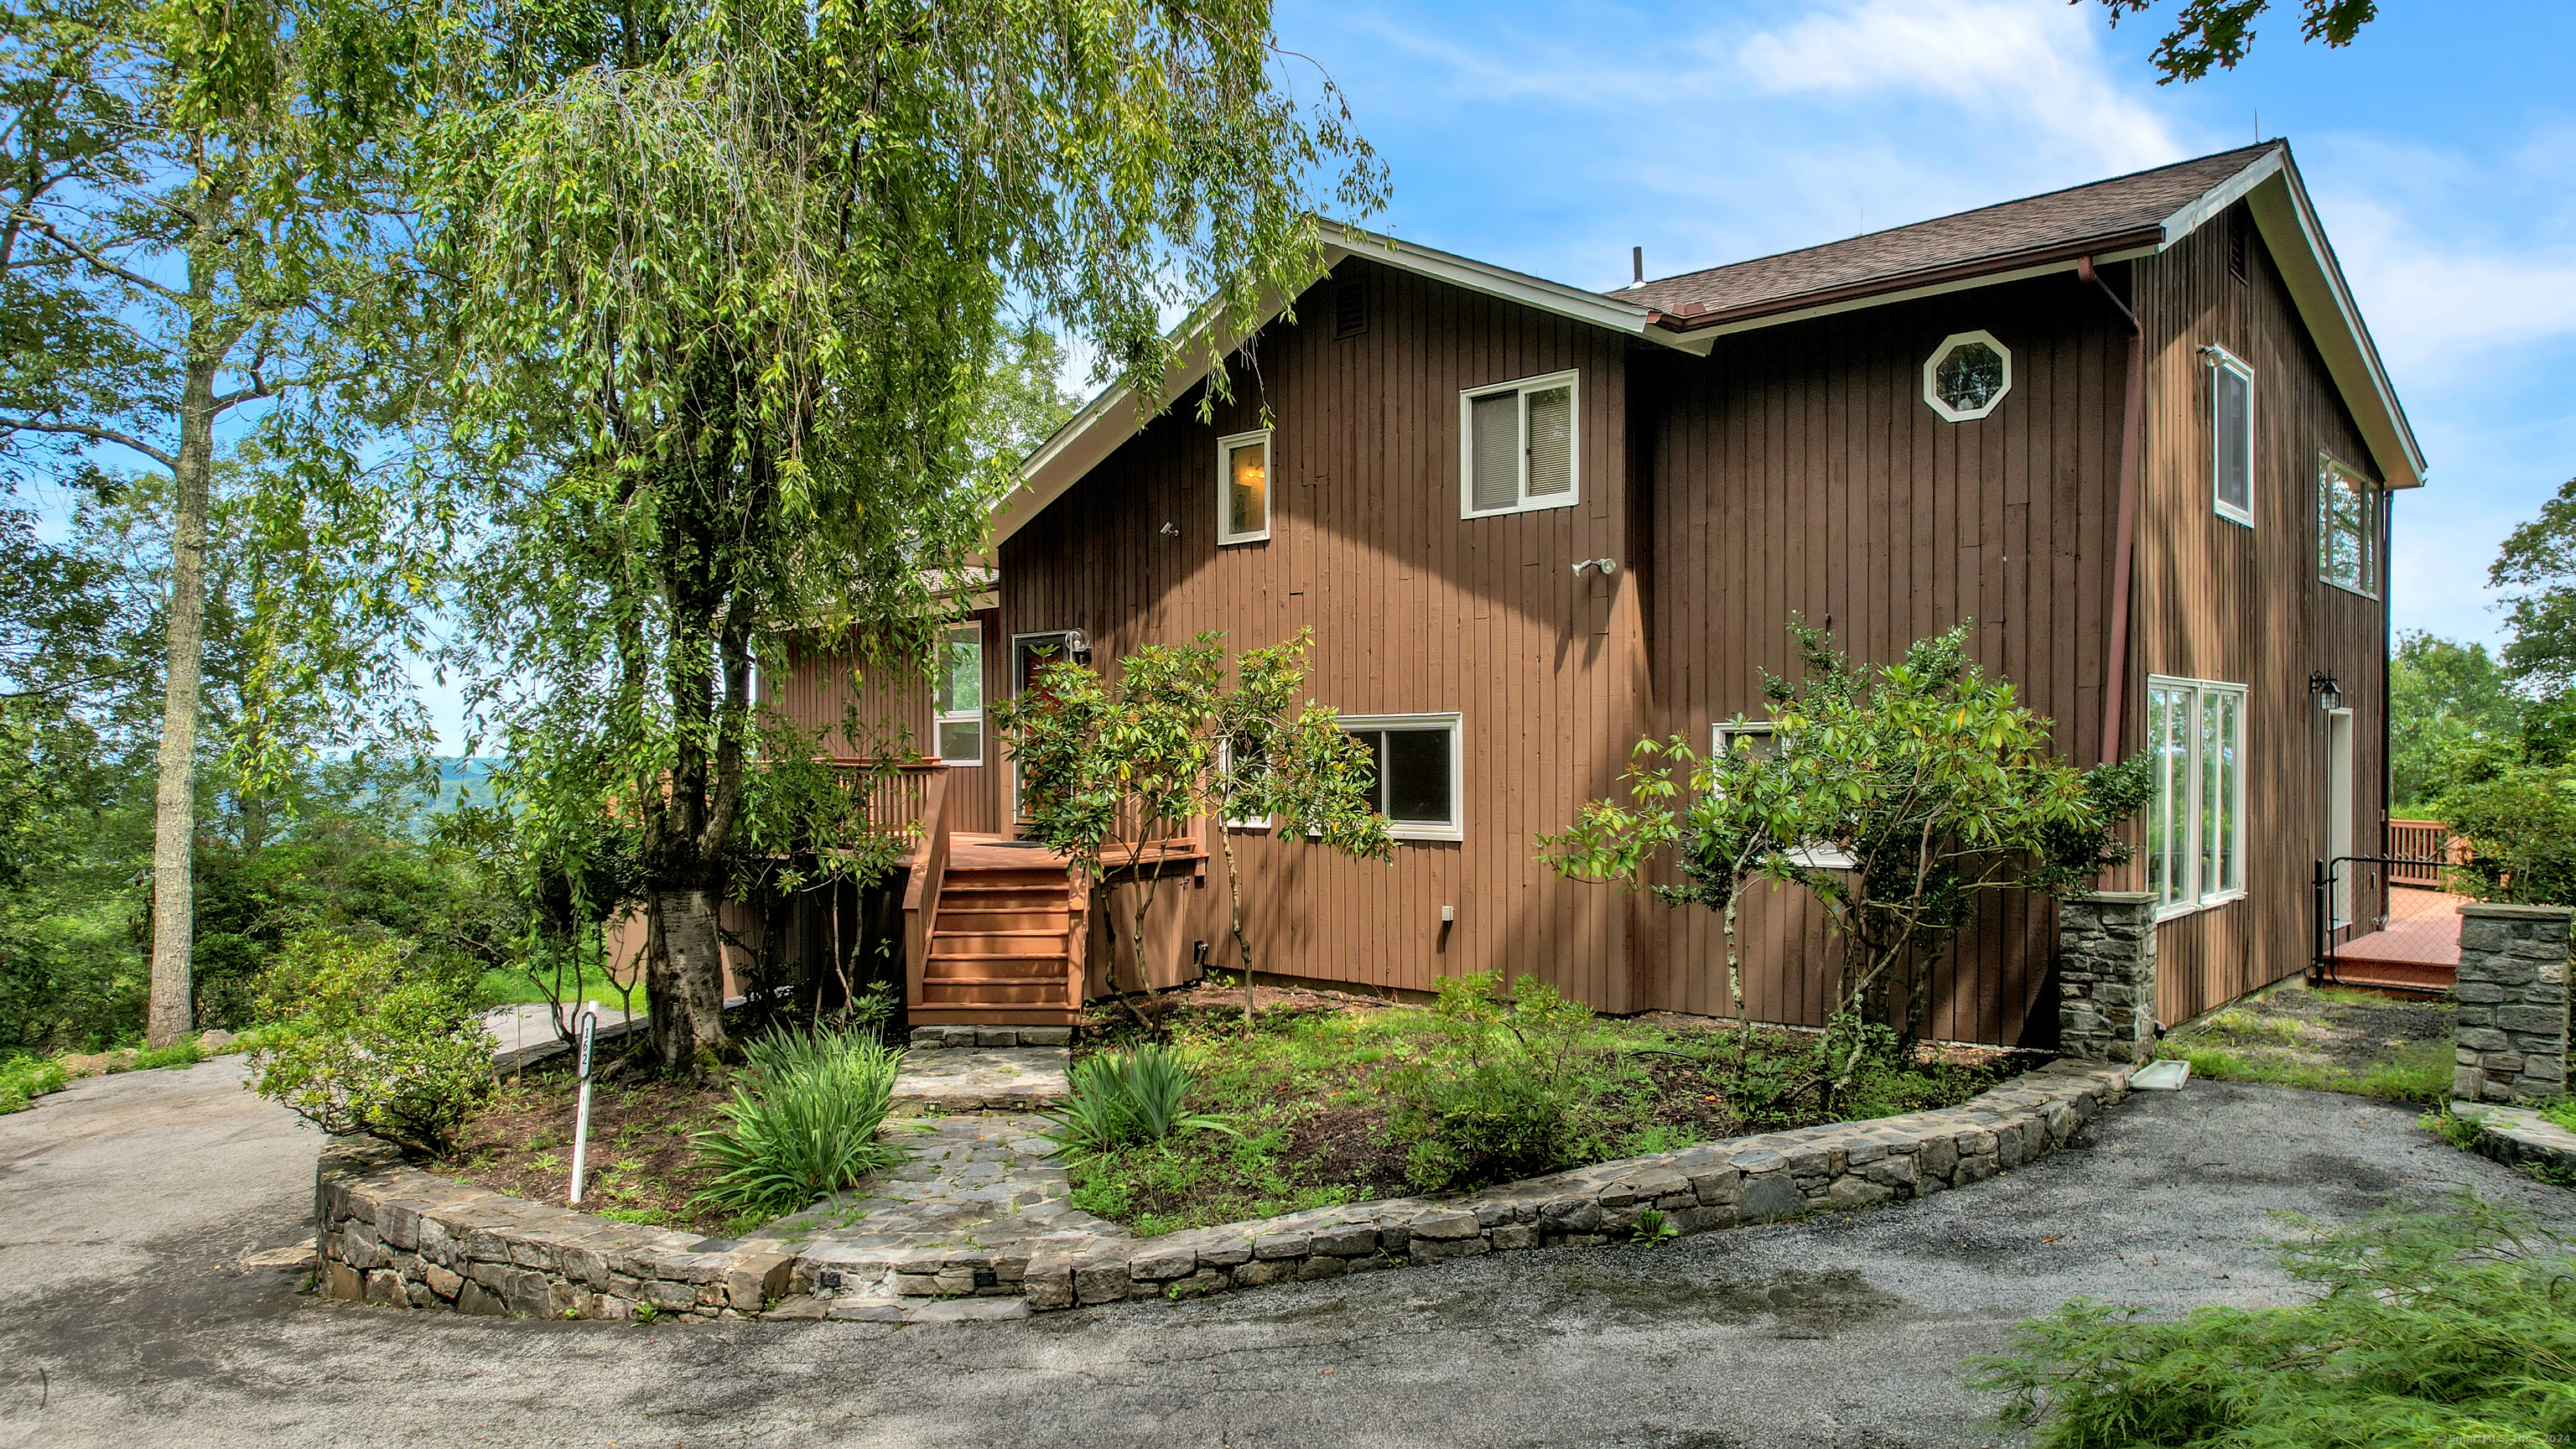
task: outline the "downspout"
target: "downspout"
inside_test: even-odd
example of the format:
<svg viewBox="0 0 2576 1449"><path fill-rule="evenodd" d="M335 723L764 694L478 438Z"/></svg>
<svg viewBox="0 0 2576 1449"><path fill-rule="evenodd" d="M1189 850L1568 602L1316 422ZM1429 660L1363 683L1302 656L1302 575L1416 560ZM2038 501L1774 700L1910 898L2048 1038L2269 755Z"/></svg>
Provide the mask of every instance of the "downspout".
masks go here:
<svg viewBox="0 0 2576 1449"><path fill-rule="evenodd" d="M2377 847L2381 854L2394 854L2388 848L2388 825L2393 805L2392 715L2393 695L2390 668L2393 657L2392 559L2394 490L2381 489L2380 500L2379 598L2383 616L2383 649L2380 662L2382 747L2381 839ZM2381 912L2376 926L2385 929L2393 900L2389 866L2384 863L2379 867ZM2440 853L2447 856L2447 845Z"/></svg>
<svg viewBox="0 0 2576 1449"><path fill-rule="evenodd" d="M2128 351L2117 514L2115 530L2109 649L2106 654L2100 760L2106 764L2120 759L2130 612L2135 519L2142 456L2145 397L2145 356L2143 327L2132 311L2104 281L2088 256L2077 259L2076 276L2097 286L2129 326L2131 337Z"/></svg>

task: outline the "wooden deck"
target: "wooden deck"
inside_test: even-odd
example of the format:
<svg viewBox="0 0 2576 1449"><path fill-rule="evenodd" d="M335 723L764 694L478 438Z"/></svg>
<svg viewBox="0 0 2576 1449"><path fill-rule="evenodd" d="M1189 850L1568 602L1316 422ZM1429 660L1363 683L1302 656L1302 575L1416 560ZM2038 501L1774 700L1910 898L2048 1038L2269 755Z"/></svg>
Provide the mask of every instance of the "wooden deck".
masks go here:
<svg viewBox="0 0 2576 1449"><path fill-rule="evenodd" d="M2454 984L2459 956L2459 908L2466 898L2438 890L2401 887L2390 891L2390 916L2386 928L2344 942L2332 952L2331 981L2346 984L2431 993L2446 991Z"/></svg>
<svg viewBox="0 0 2576 1449"><path fill-rule="evenodd" d="M911 1025L1071 1025L1083 1005L1093 882L1060 854L1039 844L994 835L944 829L934 800L931 826L914 861L906 898L907 1012ZM1208 853L1200 834L1146 842L1137 852L1115 845L1104 853L1101 875L1108 883L1206 871Z"/></svg>

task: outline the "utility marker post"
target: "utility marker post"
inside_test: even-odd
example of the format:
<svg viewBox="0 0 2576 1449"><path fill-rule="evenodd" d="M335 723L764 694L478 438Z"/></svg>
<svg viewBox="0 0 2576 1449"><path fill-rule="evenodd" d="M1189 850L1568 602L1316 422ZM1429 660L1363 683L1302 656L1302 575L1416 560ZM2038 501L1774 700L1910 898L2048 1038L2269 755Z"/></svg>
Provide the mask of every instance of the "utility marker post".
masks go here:
<svg viewBox="0 0 2576 1449"><path fill-rule="evenodd" d="M576 1131L568 1203L577 1206L581 1200L584 1180L587 1129L589 1120L597 1007L595 1002L585 1001L580 1010L577 1027L577 1073L579 1084Z"/></svg>

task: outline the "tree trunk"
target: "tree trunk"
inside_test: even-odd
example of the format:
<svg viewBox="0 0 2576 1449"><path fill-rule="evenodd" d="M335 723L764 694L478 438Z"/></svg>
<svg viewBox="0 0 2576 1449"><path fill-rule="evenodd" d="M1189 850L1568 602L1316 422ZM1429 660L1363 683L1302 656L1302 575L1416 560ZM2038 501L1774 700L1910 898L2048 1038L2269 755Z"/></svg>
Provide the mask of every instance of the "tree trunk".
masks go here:
<svg viewBox="0 0 2576 1449"><path fill-rule="evenodd" d="M650 901L647 956L650 1038L657 1066L665 1074L695 1074L724 1047L721 894L704 888L655 892Z"/></svg>
<svg viewBox="0 0 2576 1449"><path fill-rule="evenodd" d="M207 242L191 244L188 292L197 309L191 319L180 412L180 441L174 472L170 592L167 604L164 716L158 763L154 851L155 906L147 1036L150 1046L167 1046L190 1033L193 1023L192 952L195 759L200 708L205 559L216 372L226 351L210 313L213 268Z"/></svg>

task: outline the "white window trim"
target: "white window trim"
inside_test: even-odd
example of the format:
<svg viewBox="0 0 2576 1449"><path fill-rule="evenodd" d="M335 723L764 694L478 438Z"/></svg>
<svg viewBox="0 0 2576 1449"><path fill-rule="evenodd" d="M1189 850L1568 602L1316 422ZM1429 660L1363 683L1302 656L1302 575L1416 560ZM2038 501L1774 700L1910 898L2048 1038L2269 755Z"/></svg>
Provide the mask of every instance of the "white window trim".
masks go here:
<svg viewBox="0 0 2576 1449"><path fill-rule="evenodd" d="M1460 391L1460 455L1461 519L1476 519L1572 507L1580 502L1582 492L1581 475L1581 388L1578 368L1467 389ZM1569 387L1569 488L1565 494L1537 500L1528 498L1528 404L1520 404L1520 502L1513 506L1478 510L1474 505L1474 468L1473 405L1476 400L1509 392L1521 394L1562 386Z"/></svg>
<svg viewBox="0 0 2576 1449"><path fill-rule="evenodd" d="M1267 813L1258 816L1222 817L1221 824L1228 829L1251 831L1269 831L1275 826L1274 818ZM1217 758L1217 771L1221 777L1230 772L1232 767L1230 741L1221 739L1218 743Z"/></svg>
<svg viewBox="0 0 2576 1449"><path fill-rule="evenodd" d="M1922 371L1924 400L1939 416L1952 423L1982 419L1992 413L2011 392L2013 384L2013 363L2011 351L1988 331L1973 330L1947 336L1926 361ZM1941 364L1954 350L1971 343L1983 343L1997 353L2003 362L2004 376L2002 387L1983 407L1970 410L1954 409L1938 393L1937 374Z"/></svg>
<svg viewBox="0 0 2576 1449"><path fill-rule="evenodd" d="M2237 720L2240 733L2238 767L2234 775L2233 850L2240 877L2250 879L2250 862L2246 856L2248 783L2251 728L2247 686L2238 683L2149 674L2144 702L2151 711L2153 691L2160 687L2194 690L2193 725L2185 770L2188 792L2183 818L2191 828L2190 847L2183 853L2193 889L2181 900L2157 906L2155 918L2158 923L2244 899L2250 894L2245 885L2214 892L2199 893L2201 796L2203 779L2197 722L2200 694L2229 692L2238 698Z"/></svg>
<svg viewBox="0 0 2576 1449"><path fill-rule="evenodd" d="M2253 508L2259 503L2259 393L2256 370L2224 347L2212 344L2202 349L2210 364L2211 494L2214 514L2251 529L2256 526ZM2220 425L2217 373L2221 370L2232 371L2245 381L2247 401L2247 506L2243 511L2224 501L2219 492L2223 463L2223 430Z"/></svg>
<svg viewBox="0 0 2576 1449"><path fill-rule="evenodd" d="M1850 870L1858 864L1849 853L1827 842L1807 841L1789 853L1793 863L1809 868L1831 870ZM1723 754L1731 745L1731 736L1777 736L1778 728L1776 721L1717 721L1711 725L1711 756Z"/></svg>
<svg viewBox="0 0 2576 1449"><path fill-rule="evenodd" d="M931 725L933 753L943 764L953 767L980 767L985 763L986 710L980 705L973 710L942 712L937 708L937 687L935 683L932 693ZM941 726L969 721L977 724L977 751L973 759L951 758L944 753ZM984 691L981 686L985 668L982 625L978 622L944 628L939 632L944 675L949 637L955 633L972 632L975 636L980 699Z"/></svg>
<svg viewBox="0 0 2576 1449"><path fill-rule="evenodd" d="M2316 560L2319 582L2357 596L2376 601L2379 597L2377 586L2383 561L2377 557L2380 546L2380 510L2386 507L2386 492L2364 474L2329 454L2319 453ZM2325 516L2325 490L2334 484L2330 474L2348 480L2370 499L2370 516L2364 520L2363 549L2368 566L2364 569L2365 585L2359 588L2326 575L2326 546L2328 534Z"/></svg>
<svg viewBox="0 0 2576 1449"><path fill-rule="evenodd" d="M1265 428L1226 436L1218 440L1216 458L1217 485L1216 504L1218 546L1265 541L1271 537L1270 521L1275 501L1275 476L1273 470L1272 429ZM1254 440L1260 443L1264 476L1263 525L1258 531L1229 532L1230 455L1235 447Z"/></svg>
<svg viewBox="0 0 2576 1449"><path fill-rule="evenodd" d="M1447 729L1451 740L1450 783L1451 821L1447 826L1387 821L1391 838L1401 841L1463 841L1465 837L1464 799L1463 718L1459 712L1434 712L1413 714L1351 715L1336 716L1336 726L1345 731Z"/></svg>

